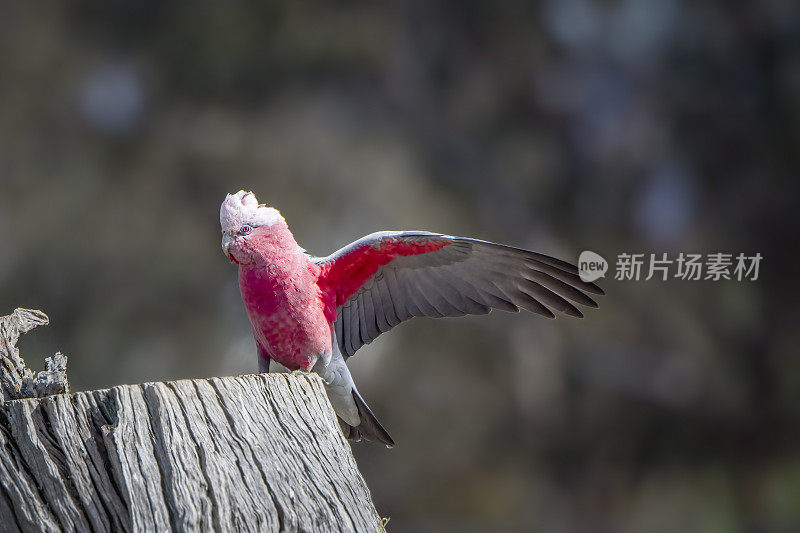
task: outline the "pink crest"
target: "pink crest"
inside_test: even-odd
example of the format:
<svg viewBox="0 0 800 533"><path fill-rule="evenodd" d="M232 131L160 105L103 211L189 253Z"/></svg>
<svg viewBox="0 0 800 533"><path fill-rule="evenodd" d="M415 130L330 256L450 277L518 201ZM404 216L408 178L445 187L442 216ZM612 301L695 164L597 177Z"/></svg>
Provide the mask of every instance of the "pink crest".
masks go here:
<svg viewBox="0 0 800 533"><path fill-rule="evenodd" d="M235 231L245 224L256 227L265 225L269 226L283 219L279 212L275 209L259 203L255 195L251 192L241 190L233 195L228 194L222 204L220 210L220 221L222 232Z"/></svg>

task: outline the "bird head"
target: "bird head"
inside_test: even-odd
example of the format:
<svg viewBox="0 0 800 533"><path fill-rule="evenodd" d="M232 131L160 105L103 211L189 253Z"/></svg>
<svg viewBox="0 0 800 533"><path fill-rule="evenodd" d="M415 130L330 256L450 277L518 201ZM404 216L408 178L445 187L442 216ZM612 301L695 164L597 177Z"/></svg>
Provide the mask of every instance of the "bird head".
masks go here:
<svg viewBox="0 0 800 533"><path fill-rule="evenodd" d="M227 195L220 208L220 220L222 235L222 251L232 262L241 263L247 263L247 243L252 236L263 231L277 223L285 221L278 210L259 203L254 193L241 190L237 193Z"/></svg>

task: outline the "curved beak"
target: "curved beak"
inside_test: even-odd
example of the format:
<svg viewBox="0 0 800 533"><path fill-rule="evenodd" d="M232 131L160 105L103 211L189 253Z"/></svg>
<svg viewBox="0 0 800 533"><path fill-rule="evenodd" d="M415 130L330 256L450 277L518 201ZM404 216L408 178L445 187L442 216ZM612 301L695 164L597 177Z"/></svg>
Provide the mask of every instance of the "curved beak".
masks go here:
<svg viewBox="0 0 800 533"><path fill-rule="evenodd" d="M225 256L229 258L230 256L229 248L231 243L234 239L227 233L223 233L222 238L221 244L222 250Z"/></svg>

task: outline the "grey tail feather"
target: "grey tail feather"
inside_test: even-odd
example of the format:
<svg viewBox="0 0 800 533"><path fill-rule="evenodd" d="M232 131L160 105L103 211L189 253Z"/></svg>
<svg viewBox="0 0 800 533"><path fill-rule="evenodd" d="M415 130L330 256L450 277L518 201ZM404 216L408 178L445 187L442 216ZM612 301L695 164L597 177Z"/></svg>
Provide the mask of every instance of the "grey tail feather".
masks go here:
<svg viewBox="0 0 800 533"><path fill-rule="evenodd" d="M384 443L388 447L393 447L395 443L388 433L379 422L355 389L351 390L356 404L361 422L358 426L352 426L346 423L340 417L339 421L346 439L354 441L359 441L363 438L369 441Z"/></svg>

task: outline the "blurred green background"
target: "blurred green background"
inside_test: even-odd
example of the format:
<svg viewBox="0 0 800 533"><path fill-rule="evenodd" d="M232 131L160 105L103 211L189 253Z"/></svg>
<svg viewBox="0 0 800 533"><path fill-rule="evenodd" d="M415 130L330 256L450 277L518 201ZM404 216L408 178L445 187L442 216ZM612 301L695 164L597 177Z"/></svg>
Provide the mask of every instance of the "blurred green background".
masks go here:
<svg viewBox="0 0 800 533"><path fill-rule="evenodd" d="M793 0L745 2L666 0L551 0L543 2L154 2L149 1L0 2L0 315L20 306L44 309L53 323L22 339L22 350L33 366L58 349L69 355L70 379L76 390L147 381L255 372L255 350L238 292L235 269L219 252L218 206L226 194L245 187L282 211L302 246L322 256L364 234L383 229L426 229L514 244L575 261L581 249L595 250L611 261L621 252L758 252L765 256L758 281L605 281L601 308L581 320L495 313L487 317L413 321L381 337L349 361L362 394L399 444L394 450L359 443L353 448L380 512L395 531L796 531L800 526L800 372L797 296L798 152L800 145L800 10Z"/></svg>

